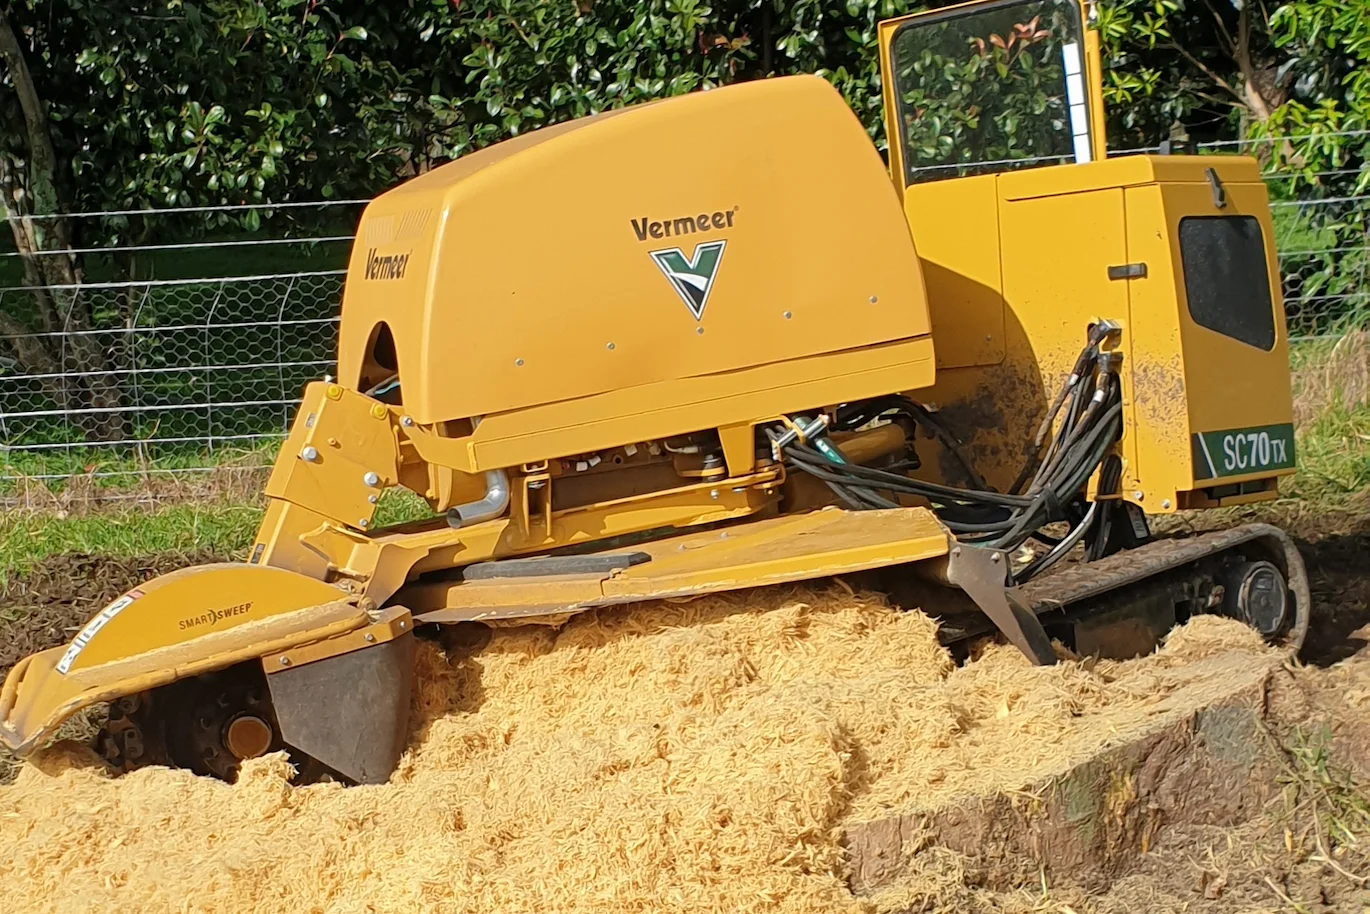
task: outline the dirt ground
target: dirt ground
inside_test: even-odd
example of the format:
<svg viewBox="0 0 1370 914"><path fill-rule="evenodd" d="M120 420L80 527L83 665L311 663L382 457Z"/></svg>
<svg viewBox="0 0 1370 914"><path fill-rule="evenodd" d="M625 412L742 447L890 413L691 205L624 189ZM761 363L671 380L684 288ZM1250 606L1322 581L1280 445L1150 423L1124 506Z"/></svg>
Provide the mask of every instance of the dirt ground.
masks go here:
<svg viewBox="0 0 1370 914"><path fill-rule="evenodd" d="M192 564L221 560L207 553L166 554L124 559L77 555L59 555L44 561L25 574L14 577L0 592L0 669L6 674L14 663L31 653L66 642L95 611L119 595L152 577Z"/></svg>
<svg viewBox="0 0 1370 914"><path fill-rule="evenodd" d="M928 874L939 888L936 893L910 898L901 911L1054 911L1071 914L1149 911L1280 912L1370 912L1370 789L1370 711L1370 507L1369 503L1328 515L1282 506L1218 518L1180 519L1175 527L1200 530L1252 519L1276 523L1294 535L1307 563L1313 597L1313 623L1301 665L1287 670L1287 687L1277 690L1278 739L1288 763L1268 808L1246 823L1230 827L1168 828L1136 858L1135 865L1104 890L1088 892L1066 880L989 872L973 858L950 853L927 853ZM214 559L208 555L158 555L129 560L59 556L12 580L0 598L0 674L27 653L65 642L96 608L144 579L167 570Z"/></svg>

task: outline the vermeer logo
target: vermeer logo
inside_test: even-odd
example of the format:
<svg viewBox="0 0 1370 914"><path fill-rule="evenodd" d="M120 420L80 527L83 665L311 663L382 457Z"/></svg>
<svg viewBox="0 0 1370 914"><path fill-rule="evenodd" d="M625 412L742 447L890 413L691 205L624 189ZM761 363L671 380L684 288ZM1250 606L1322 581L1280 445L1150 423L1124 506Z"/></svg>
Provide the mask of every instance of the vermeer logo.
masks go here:
<svg viewBox="0 0 1370 914"><path fill-rule="evenodd" d="M365 278L369 280L379 280L400 279L404 278L410 253L395 255L378 256L374 248L368 250L365 269Z"/></svg>
<svg viewBox="0 0 1370 914"><path fill-rule="evenodd" d="M736 207L729 210L651 221L645 216L640 219L631 219L632 228L638 240L644 242L650 239L658 239L732 227L736 211Z"/></svg>
<svg viewBox="0 0 1370 914"><path fill-rule="evenodd" d="M701 320L726 246L726 241L721 240L699 244L695 247L692 257L687 259L681 249L675 248L650 252L650 255L697 321Z"/></svg>

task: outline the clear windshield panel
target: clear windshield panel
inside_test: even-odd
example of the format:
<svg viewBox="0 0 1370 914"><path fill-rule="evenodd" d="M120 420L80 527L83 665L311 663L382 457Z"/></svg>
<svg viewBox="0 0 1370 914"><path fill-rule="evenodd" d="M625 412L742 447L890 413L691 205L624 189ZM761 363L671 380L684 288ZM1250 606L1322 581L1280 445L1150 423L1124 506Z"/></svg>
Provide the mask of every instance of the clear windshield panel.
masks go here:
<svg viewBox="0 0 1370 914"><path fill-rule="evenodd" d="M1083 74L1083 32L1077 0L1011 0L990 6L914 19L895 32L891 53L905 171L908 183L1090 159L1088 112Z"/></svg>

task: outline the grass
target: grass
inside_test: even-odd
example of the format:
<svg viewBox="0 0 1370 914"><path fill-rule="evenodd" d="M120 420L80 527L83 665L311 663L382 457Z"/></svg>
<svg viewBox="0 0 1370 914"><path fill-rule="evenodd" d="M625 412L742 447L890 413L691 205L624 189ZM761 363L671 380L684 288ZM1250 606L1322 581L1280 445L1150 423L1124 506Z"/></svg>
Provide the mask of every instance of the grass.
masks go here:
<svg viewBox="0 0 1370 914"><path fill-rule="evenodd" d="M0 519L0 581L15 573L21 573L47 556L65 553L80 553L125 557L164 552L183 552L206 550L226 555L239 555L249 545L262 516L262 507L257 504L221 502L205 504L171 504L155 510L128 509L108 512L64 515L36 512L9 512Z"/></svg>
<svg viewBox="0 0 1370 914"><path fill-rule="evenodd" d="M1329 864L1345 874L1332 858L1339 849L1357 848L1364 857L1366 839L1370 837L1370 798L1352 772L1332 759L1332 734L1325 724L1306 733L1301 729L1294 730L1285 748L1287 760L1284 784L1294 790L1289 803L1294 810L1306 806L1313 828L1314 844ZM1370 877L1352 877L1359 883L1370 881Z"/></svg>
<svg viewBox="0 0 1370 914"><path fill-rule="evenodd" d="M1279 743L1284 755L1284 773L1279 779L1284 789L1285 809L1285 843L1291 854L1297 852L1307 860L1325 866L1355 889L1363 890L1370 879L1370 794L1349 768L1335 762L1332 756L1332 736L1326 724L1319 724L1309 732L1298 726ZM1267 876L1265 882L1287 907L1298 914L1312 914L1312 908L1294 899Z"/></svg>
<svg viewBox="0 0 1370 914"><path fill-rule="evenodd" d="M91 473L94 484L115 488L126 486L128 478L213 466L270 466L282 437L273 437L250 447L221 445L207 454L202 445L157 445L146 448L114 448L73 443L69 446L49 448L40 451L8 450L2 466L4 476L16 478L0 480L0 494L19 477L40 477Z"/></svg>
<svg viewBox="0 0 1370 914"><path fill-rule="evenodd" d="M1297 468L1289 494L1319 503L1337 504L1370 488L1370 406L1363 404L1350 408L1339 407L1330 408L1299 432L1297 443Z"/></svg>
<svg viewBox="0 0 1370 914"><path fill-rule="evenodd" d="M1313 341L1295 347L1291 355L1295 421L1298 430L1296 475L1285 493L1315 502L1335 504L1370 488L1370 331L1349 331L1335 340Z"/></svg>
<svg viewBox="0 0 1370 914"><path fill-rule="evenodd" d="M0 468L0 499L17 502L30 508L72 512L129 500L130 494L145 502L234 500L245 503L261 490L280 441L271 439L251 448L221 447L209 453L198 447L161 447L153 457L145 453L86 446L38 451L7 450Z"/></svg>
<svg viewBox="0 0 1370 914"><path fill-rule="evenodd" d="M69 553L127 557L173 552L207 551L236 558L244 558L264 514L264 502L259 494L245 500L222 499L168 504L149 509L131 505L91 512L13 511L0 515L0 591L10 575L21 574L47 556ZM405 490L393 489L384 493L375 518L381 526L432 516L425 501Z"/></svg>

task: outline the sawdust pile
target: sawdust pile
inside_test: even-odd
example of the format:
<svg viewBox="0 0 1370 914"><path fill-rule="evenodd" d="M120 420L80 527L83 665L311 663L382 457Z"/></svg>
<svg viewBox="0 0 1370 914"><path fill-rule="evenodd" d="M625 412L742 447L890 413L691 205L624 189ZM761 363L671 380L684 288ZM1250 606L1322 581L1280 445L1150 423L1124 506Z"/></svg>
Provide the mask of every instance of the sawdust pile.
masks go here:
<svg viewBox="0 0 1370 914"><path fill-rule="evenodd" d="M289 787L285 760L277 755L249 763L235 786L157 768L109 780L73 750L54 750L0 792L0 870L9 909L18 911L375 912L862 912L874 906L847 891L839 842L842 825L893 809L927 808L967 794L1015 788L1048 775L1133 731L1153 726L1275 662L1254 634L1225 620L1198 619L1155 656L1125 664L1067 662L1053 668L1032 668L1011 649L991 645L966 667L954 668L927 618L837 591L794 590L642 607L579 617L560 630L501 630L478 655L450 664L431 644L422 647L416 740L390 784L373 788Z"/></svg>

